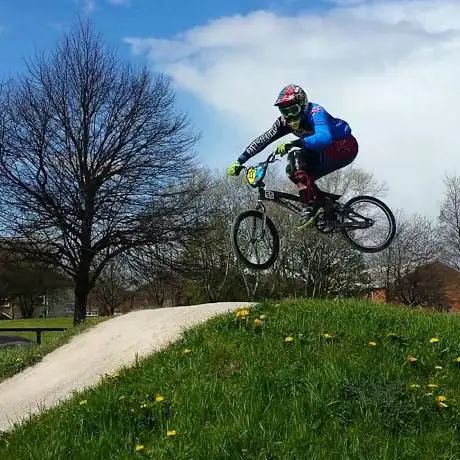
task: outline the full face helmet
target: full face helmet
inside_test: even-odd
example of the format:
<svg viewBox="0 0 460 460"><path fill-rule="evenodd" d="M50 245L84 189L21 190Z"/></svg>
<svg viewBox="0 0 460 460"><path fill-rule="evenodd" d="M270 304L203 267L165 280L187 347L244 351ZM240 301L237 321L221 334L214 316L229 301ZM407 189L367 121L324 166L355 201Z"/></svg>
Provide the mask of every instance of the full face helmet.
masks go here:
<svg viewBox="0 0 460 460"><path fill-rule="evenodd" d="M299 127L303 111L308 102L307 96L304 90L298 85L291 84L284 87L280 92L274 104L274 105L278 107L281 113L291 127L295 128Z"/></svg>

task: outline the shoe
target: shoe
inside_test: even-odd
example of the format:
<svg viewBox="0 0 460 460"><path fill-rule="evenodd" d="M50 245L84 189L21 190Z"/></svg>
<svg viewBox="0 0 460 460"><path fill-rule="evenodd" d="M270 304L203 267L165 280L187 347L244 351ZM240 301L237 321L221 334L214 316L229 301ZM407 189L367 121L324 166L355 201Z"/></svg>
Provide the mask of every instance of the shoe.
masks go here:
<svg viewBox="0 0 460 460"><path fill-rule="evenodd" d="M308 227L311 226L322 210L323 208L322 204L314 203L313 204L306 206L304 210L300 213L300 217L306 221L296 227L299 229L303 229Z"/></svg>

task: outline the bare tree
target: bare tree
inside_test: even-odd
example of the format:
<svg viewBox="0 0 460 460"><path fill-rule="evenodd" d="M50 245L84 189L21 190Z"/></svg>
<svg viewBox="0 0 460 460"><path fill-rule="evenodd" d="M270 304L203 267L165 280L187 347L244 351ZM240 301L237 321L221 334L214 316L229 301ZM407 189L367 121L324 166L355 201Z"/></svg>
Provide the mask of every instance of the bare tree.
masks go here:
<svg viewBox="0 0 460 460"><path fill-rule="evenodd" d="M443 258L458 269L460 269L460 176L454 176L446 175L444 179L445 191L444 199L441 206L439 218L440 227L443 244Z"/></svg>
<svg viewBox="0 0 460 460"><path fill-rule="evenodd" d="M116 308L131 297L132 293L130 289L131 285L131 277L129 272L126 268L122 255L108 262L103 269L90 295L91 301L94 302L99 314L102 316L113 315Z"/></svg>
<svg viewBox="0 0 460 460"><path fill-rule="evenodd" d="M371 195L383 198L388 190L387 185L383 182L379 182L372 173L352 165L350 167L338 170L318 180L318 187L332 193L336 193L342 195L342 202L356 195Z"/></svg>
<svg viewBox="0 0 460 460"><path fill-rule="evenodd" d="M21 250L27 257L45 261L59 267L75 281L75 324L85 320L87 296L106 264L115 257L133 248L176 241L185 242L196 226L197 216L188 206L202 190L201 184L189 180L196 168L192 150L197 138L191 131L187 118L174 109L174 95L166 78L159 74L155 79L147 69L137 70L118 61L116 55L104 45L89 23L81 24L67 34L50 56L39 55L28 66L25 74L4 86L0 96L0 191L2 195L1 221L5 235L13 235L26 241ZM2 243L8 245L8 237Z"/></svg>

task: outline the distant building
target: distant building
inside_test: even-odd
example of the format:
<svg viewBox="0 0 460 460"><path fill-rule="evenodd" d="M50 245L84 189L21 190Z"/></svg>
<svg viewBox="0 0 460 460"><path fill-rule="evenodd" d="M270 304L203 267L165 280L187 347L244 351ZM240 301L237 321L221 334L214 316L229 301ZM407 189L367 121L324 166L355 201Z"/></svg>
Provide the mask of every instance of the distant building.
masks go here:
<svg viewBox="0 0 460 460"><path fill-rule="evenodd" d="M387 283L374 271L373 283L370 288L363 292L361 297L377 303L388 303L432 307L447 311L460 312L460 271L453 267L447 264L436 260L416 268L398 279L391 280Z"/></svg>

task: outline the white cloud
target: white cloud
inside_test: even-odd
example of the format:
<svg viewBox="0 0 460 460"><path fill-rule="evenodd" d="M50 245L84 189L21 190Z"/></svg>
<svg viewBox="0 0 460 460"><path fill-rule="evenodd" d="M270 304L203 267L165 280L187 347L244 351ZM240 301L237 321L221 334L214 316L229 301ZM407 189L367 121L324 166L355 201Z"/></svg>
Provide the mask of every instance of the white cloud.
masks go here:
<svg viewBox="0 0 460 460"><path fill-rule="evenodd" d="M453 0L380 1L369 3L346 0L332 0L339 5L321 14L304 12L294 16L282 16L263 11L254 12L246 16L223 17L183 32L173 39L127 38L134 52L147 54L155 68L169 74L180 88L192 94L209 107L217 117L224 116L238 134L231 148L238 153L223 160L228 163L255 137L270 126L277 114L272 104L280 88L291 81L300 84L306 89L312 100L325 106L332 114L348 121L360 143L360 152L356 164L374 172L378 179L386 181L390 188L387 201L392 206L436 216L443 191L442 177L445 172L460 172L460 163L456 135L457 124L460 117L460 93L457 88L460 77L460 2ZM220 132L204 133L218 141ZM221 132L228 128L222 125Z"/></svg>

